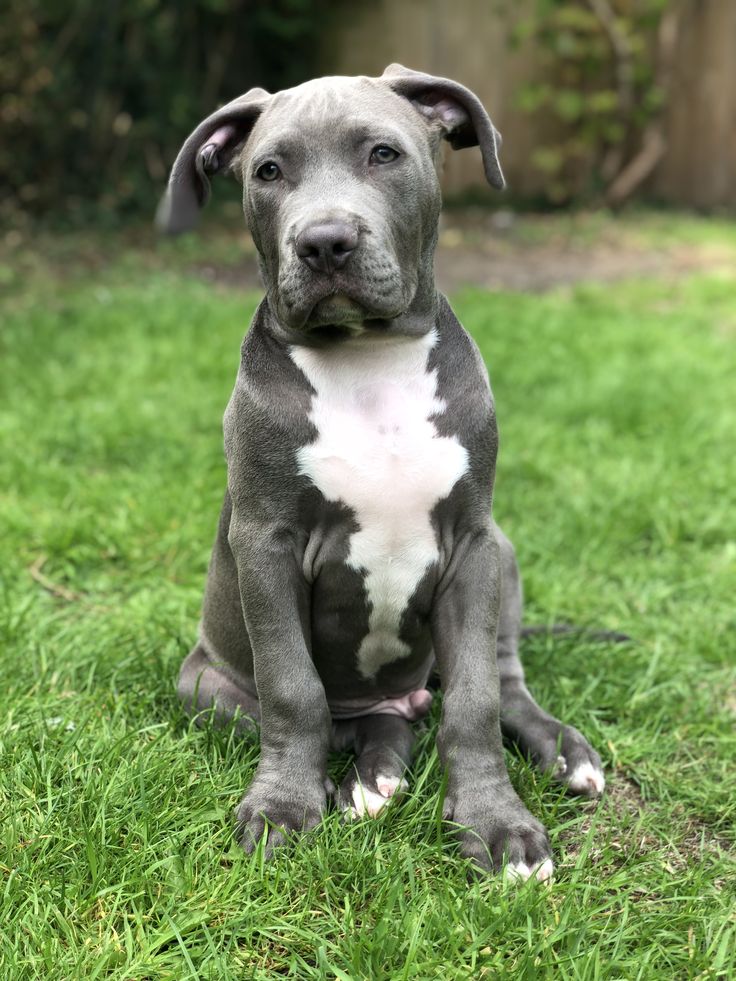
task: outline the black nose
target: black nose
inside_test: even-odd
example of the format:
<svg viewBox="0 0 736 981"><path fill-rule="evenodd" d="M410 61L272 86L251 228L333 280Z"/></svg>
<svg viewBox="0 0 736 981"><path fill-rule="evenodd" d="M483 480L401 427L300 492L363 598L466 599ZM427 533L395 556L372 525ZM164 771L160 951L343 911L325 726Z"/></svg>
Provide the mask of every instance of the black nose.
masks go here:
<svg viewBox="0 0 736 981"><path fill-rule="evenodd" d="M311 225L301 231L297 236L295 242L296 252L300 259L314 271L322 273L331 273L344 266L349 256L357 248L359 235L355 228L343 221L334 220Z"/></svg>

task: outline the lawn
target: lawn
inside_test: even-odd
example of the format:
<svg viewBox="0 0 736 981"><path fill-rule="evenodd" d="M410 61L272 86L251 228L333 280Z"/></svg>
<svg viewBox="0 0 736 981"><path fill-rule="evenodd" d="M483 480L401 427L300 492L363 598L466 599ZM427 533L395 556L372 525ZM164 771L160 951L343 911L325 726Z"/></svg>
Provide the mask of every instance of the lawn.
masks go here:
<svg viewBox="0 0 736 981"><path fill-rule="evenodd" d="M0 978L19 979L437 978L727 978L736 976L734 818L736 811L736 474L736 272L703 269L682 276L563 288L537 296L467 289L452 299L490 367L502 435L494 510L516 544L526 584L527 623L567 622L629 633L627 646L539 635L523 646L530 686L545 706L581 729L603 755L610 787L600 805L572 800L509 751L512 782L550 831L558 871L551 887L505 885L496 877L472 882L439 817L440 771L430 730L421 740L409 795L378 820L345 825L334 812L310 838L268 862L244 856L232 841L231 813L254 769L259 749L228 731L195 728L182 715L173 692L177 669L195 636L204 577L224 485L220 422L236 371L239 345L258 295L207 282L187 267L194 240L170 257L125 254L96 265L93 275L39 262L26 277L8 273L0 339L0 577L0 727L2 824ZM708 222L687 220L704 239Z"/></svg>

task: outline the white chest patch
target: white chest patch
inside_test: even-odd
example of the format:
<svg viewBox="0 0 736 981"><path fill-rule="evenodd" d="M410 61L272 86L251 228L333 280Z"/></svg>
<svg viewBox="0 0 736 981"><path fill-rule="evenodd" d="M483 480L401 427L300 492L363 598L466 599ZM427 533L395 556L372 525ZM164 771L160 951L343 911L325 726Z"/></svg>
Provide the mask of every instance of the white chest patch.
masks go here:
<svg viewBox="0 0 736 981"><path fill-rule="evenodd" d="M353 338L323 350L292 346L289 354L315 389L309 417L319 433L315 441L298 450L299 471L310 478L328 501L341 501L353 510L360 529L351 536L347 564L363 573L369 602L369 631L358 650L358 667L364 678L374 677L381 666L410 654L409 647L398 636L402 614L428 567L438 559L437 542L430 518L433 507L448 494L467 468L468 453L455 437L440 437L430 417L442 413L446 407L436 394L436 372L427 370L428 355L436 340L435 331L418 338Z"/></svg>

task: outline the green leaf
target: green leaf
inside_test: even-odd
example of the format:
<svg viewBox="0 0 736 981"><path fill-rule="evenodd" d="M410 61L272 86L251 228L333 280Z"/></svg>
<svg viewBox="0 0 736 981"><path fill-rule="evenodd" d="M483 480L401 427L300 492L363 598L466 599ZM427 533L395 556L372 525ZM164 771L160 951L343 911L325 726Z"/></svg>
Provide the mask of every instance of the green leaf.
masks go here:
<svg viewBox="0 0 736 981"><path fill-rule="evenodd" d="M585 107L585 97L581 92L570 89L565 89L556 93L554 100L554 107L557 113L563 120L571 122L576 120L580 117Z"/></svg>

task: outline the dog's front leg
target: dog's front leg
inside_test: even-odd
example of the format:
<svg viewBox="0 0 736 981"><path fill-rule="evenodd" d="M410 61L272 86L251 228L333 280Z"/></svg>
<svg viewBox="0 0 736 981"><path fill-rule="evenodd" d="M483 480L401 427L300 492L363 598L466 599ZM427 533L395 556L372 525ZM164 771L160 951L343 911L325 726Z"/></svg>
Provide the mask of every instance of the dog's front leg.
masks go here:
<svg viewBox="0 0 736 981"><path fill-rule="evenodd" d="M253 653L255 678L261 713L261 757L253 780L236 813L241 844L250 852L262 836L267 835L266 853L283 842L285 833L313 828L319 821L326 805L326 760L330 730L330 715L323 686L312 661L309 622L309 590L289 536L238 521L234 516L228 537L236 560L243 611Z"/></svg>
<svg viewBox="0 0 736 981"><path fill-rule="evenodd" d="M433 616L433 642L443 690L442 716L437 739L439 755L448 772L445 817L456 824L462 853L484 869L501 869L505 856L511 876L548 878L552 871L549 842L544 828L526 809L512 787L505 766L500 726L500 690L496 656L496 637L500 598L500 567L498 546L491 528L486 528L459 541L438 590Z"/></svg>

